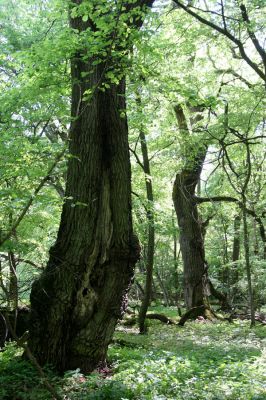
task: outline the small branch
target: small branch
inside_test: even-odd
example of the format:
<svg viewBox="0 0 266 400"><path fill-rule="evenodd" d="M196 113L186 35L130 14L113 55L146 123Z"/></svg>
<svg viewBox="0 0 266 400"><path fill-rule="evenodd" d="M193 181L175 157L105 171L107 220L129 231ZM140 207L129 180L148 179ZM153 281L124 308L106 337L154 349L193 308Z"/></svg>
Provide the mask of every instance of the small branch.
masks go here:
<svg viewBox="0 0 266 400"><path fill-rule="evenodd" d="M129 147L130 152L134 155L137 163L144 171L144 166L139 157L138 156L136 151Z"/></svg>
<svg viewBox="0 0 266 400"><path fill-rule="evenodd" d="M141 198L141 196L137 193L133 191L131 191L131 195L132 194L139 199L146 212L148 213L148 209L147 207Z"/></svg>
<svg viewBox="0 0 266 400"><path fill-rule="evenodd" d="M255 34L251 28L250 26L251 22L248 15L247 10L244 4L241 4L240 7L241 12L243 20L246 23L247 29L249 36L253 43L263 62L265 70L266 70L266 53L262 46L260 44Z"/></svg>
<svg viewBox="0 0 266 400"><path fill-rule="evenodd" d="M150 162L157 154L158 154L167 148L171 146L174 142L175 141L172 141L160 149L156 151L155 152L149 159Z"/></svg>
<svg viewBox="0 0 266 400"><path fill-rule="evenodd" d="M48 180L49 180L50 176L54 169L65 153L66 149L65 147L64 150L60 153L59 153L54 162L48 171L47 176L43 177L39 184L34 191L34 192L29 199L27 203L14 223L6 235L3 236L0 241L0 246L2 246L6 240L8 240L19 225L28 211L32 204L35 198Z"/></svg>
<svg viewBox="0 0 266 400"><path fill-rule="evenodd" d="M233 202L237 204L240 208L243 208L244 206L243 202L239 200L236 198L229 196L223 196L203 197L198 197L194 196L194 199L198 205L207 202ZM263 242L266 243L266 234L264 225L260 216L257 215L255 211L245 207L246 212L255 219L259 226L260 231L260 235Z"/></svg>
<svg viewBox="0 0 266 400"><path fill-rule="evenodd" d="M209 27L217 31L228 38L231 41L236 44L242 57L252 69L256 72L258 76L266 82L266 74L259 68L257 64L250 59L245 50L243 43L229 32L227 29L222 28L219 26L196 13L187 6L178 0L173 0L177 5L190 15L194 17L195 19Z"/></svg>
<svg viewBox="0 0 266 400"><path fill-rule="evenodd" d="M222 196L204 197L197 197L195 196L194 198L196 202L196 203L200 204L206 202L234 202L238 203L239 201L238 199L230 196Z"/></svg>
<svg viewBox="0 0 266 400"><path fill-rule="evenodd" d="M21 263L20 262L28 264L32 266L37 269L41 269L42 271L43 267L38 265L30 260L24 259L19 258L18 260L17 258L17 263Z"/></svg>
<svg viewBox="0 0 266 400"><path fill-rule="evenodd" d="M222 17L224 29L227 30L226 18L225 16L224 9L224 5L223 0L221 0L221 5Z"/></svg>

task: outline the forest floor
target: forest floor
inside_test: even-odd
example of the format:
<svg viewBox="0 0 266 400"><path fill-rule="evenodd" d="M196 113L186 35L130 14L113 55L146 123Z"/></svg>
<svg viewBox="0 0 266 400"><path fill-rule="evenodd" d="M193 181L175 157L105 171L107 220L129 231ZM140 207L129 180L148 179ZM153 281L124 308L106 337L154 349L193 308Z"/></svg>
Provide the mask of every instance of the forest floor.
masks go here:
<svg viewBox="0 0 266 400"><path fill-rule="evenodd" d="M63 400L84 400L99 399L114 400L143 399L162 400L166 399L181 400L266 400L266 327L259 324L250 331L248 322L237 321L233 323L221 322L189 322L183 327L165 325L155 320L149 322L149 335L139 335L135 327L128 328L121 325L117 328L113 343L110 347L108 355L111 368L85 376L78 371L70 371L60 378L49 368L45 371L50 382L61 395ZM52 398L43 385L38 375L30 364L20 358L20 350L10 343L0 355L0 400L47 400ZM175 310L164 309L164 313L171 317L177 314Z"/></svg>

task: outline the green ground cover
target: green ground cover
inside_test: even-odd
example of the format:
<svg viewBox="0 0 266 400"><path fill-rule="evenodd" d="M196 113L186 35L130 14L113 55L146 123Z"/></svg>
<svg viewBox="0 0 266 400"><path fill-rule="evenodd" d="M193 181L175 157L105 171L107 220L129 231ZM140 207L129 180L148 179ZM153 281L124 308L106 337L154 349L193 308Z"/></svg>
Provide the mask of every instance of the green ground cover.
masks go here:
<svg viewBox="0 0 266 400"><path fill-rule="evenodd" d="M167 326L155 321L149 322L149 335L139 336L136 329L119 326L115 335L114 342L110 347L108 356L111 367L111 373L107 370L100 374L96 372L89 376L84 376L77 371L70 371L62 378L53 373L51 369L47 368L46 372L50 381L57 389L63 399L77 400L101 399L112 400L140 399L211 400L221 400L225 399L238 400L266 400L266 326L258 325L251 331L247 322L223 323L207 323L195 322L187 323L185 327ZM19 350L13 345L9 345L5 351L0 354L0 400L30 400L51 399L52 397L43 386L39 377L28 362L21 360ZM173 316L170 309L168 315Z"/></svg>

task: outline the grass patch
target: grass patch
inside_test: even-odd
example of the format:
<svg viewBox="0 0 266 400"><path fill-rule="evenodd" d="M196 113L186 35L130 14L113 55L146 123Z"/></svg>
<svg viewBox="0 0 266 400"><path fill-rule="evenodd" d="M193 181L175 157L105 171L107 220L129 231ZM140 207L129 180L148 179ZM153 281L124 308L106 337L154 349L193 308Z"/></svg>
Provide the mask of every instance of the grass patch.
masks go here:
<svg viewBox="0 0 266 400"><path fill-rule="evenodd" d="M116 400L147 399L162 400L166 399L181 400L266 400L266 328L258 325L255 329L249 330L249 322L221 323L205 323L189 322L183 327L163 325L156 321L151 321L148 335L138 335L137 330L118 327L114 339L119 341L110 346L108 356L113 369L112 375L108 375L104 380L97 372L85 377L78 371L68 371L63 378L56 375L51 369L47 368L46 373L50 381L56 388L65 400L84 400L97 399ZM4 352L0 353L0 400L48 400L53 398L45 389L40 378L29 363L21 359L21 354L12 343ZM169 312L165 315L173 317Z"/></svg>
<svg viewBox="0 0 266 400"><path fill-rule="evenodd" d="M129 386L139 399L198 399L211 399L215 400L224 399L258 400L266 399L266 359L265 355L266 329L260 326L251 331L248 327L248 323L239 323L231 324L221 323L213 324L209 323L203 324L194 322L188 324L183 328L172 326L163 326L153 325L148 336L142 337L132 332L116 332L116 338L127 340L130 344L135 343L144 345L141 351L129 349L125 347L112 346L109 352L110 357L116 367L115 377Z"/></svg>

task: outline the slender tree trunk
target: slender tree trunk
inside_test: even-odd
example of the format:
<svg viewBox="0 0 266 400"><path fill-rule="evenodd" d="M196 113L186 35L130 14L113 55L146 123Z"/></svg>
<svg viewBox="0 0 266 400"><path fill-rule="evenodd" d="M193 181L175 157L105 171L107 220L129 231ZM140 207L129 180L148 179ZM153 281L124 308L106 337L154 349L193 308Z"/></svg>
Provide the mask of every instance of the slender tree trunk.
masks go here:
<svg viewBox="0 0 266 400"><path fill-rule="evenodd" d="M257 233L257 224L255 220L253 220L253 236L254 234L253 241L253 251L254 255L258 256L259 252L259 245Z"/></svg>
<svg viewBox="0 0 266 400"><path fill-rule="evenodd" d="M9 309L12 313L11 321L14 332L16 332L17 323L18 305L18 288L17 267L17 263L16 258L14 253L11 249L8 253L9 275L9 285L8 296L7 300ZM9 216L9 225L12 226L14 222L12 213L10 213ZM17 238L16 228L12 233L12 238L17 239Z"/></svg>
<svg viewBox="0 0 266 400"><path fill-rule="evenodd" d="M48 363L55 365L60 371L79 368L84 372L89 372L105 361L106 353L117 322L126 307L126 296L133 273L135 263L139 257L139 242L132 232L131 209L131 178L128 145L128 130L126 117L121 116L121 111L126 109L125 96L125 79L121 79L118 85L112 84L105 92L96 90L90 103L84 99L84 93L98 87L106 70L106 64L95 65L94 59L87 60L84 54L76 54L72 61L72 120L70 136L70 158L68 166L66 189L66 201L63 208L59 230L55 245L51 248L49 262L41 277L33 285L31 295L31 316L29 348L41 365ZM72 27L82 32L88 28L90 21L85 22L79 17L72 20ZM151 5L153 1L141 1L141 5ZM128 8L138 6L138 3L126 4ZM74 2L80 4L80 0Z"/></svg>
<svg viewBox="0 0 266 400"><path fill-rule="evenodd" d="M243 207L242 211L243 219L244 246L245 259L247 279L248 285L249 303L251 315L251 323L250 327L255 326L255 313L254 296L253 291L251 270L250 255L249 234L248 230L247 213L247 201L246 194L248 186L249 185L252 171L250 145L248 141L245 141L246 155L246 172L244 182L241 189L241 194Z"/></svg>
<svg viewBox="0 0 266 400"><path fill-rule="evenodd" d="M178 303L179 299L179 290L180 292L179 283L178 264L179 254L180 256L180 249L178 253L177 250L177 232L174 219L174 210L172 215L173 235L173 246L174 244L173 253L174 273L174 288L176 293L174 297L175 297L176 303Z"/></svg>
<svg viewBox="0 0 266 400"><path fill-rule="evenodd" d="M143 163L143 170L145 175L146 193L148 202L147 209L148 233L147 258L146 256L146 275L144 295L142 301L139 314L139 331L141 334L146 332L145 321L146 315L150 302L152 291L152 285L153 271L154 259L155 239L154 216L154 208L153 201L154 203L153 191L149 158L148 153L148 149L145 134L143 129L141 129L140 134L141 149L142 153Z"/></svg>
<svg viewBox="0 0 266 400"><path fill-rule="evenodd" d="M238 214L234 219L234 233L233 246L232 257L233 267L232 271L230 275L230 287L233 286L231 293L232 297L233 298L234 298L237 292L236 288L234 286L238 283L239 279L239 275L238 268L239 268L238 263L240 255L240 230L241 218Z"/></svg>
<svg viewBox="0 0 266 400"><path fill-rule="evenodd" d="M234 234L233 245L232 258L232 262L236 263L239 261L240 251L240 234L239 232L240 228L241 220L240 216L236 216L234 220Z"/></svg>
<svg viewBox="0 0 266 400"><path fill-rule="evenodd" d="M16 267L17 267L17 263L15 257L15 255L13 251L9 251L8 253L9 267L9 299L8 297L9 308L12 312L12 319L11 319L13 331L16 332L17 321L18 305L18 283Z"/></svg>
<svg viewBox="0 0 266 400"><path fill-rule="evenodd" d="M229 260L228 255L228 241L227 234L228 236L227 230L227 226L224 221L225 220L222 220L223 230L223 242L224 246L223 251L223 261L222 278L222 282L227 293L229 293L230 288L229 279L229 269L228 264Z"/></svg>
<svg viewBox="0 0 266 400"><path fill-rule="evenodd" d="M243 213L243 220L244 242L244 248L245 258L246 270L248 285L249 301L251 316L251 327L255 326L255 314L254 299L252 281L251 273L250 256L249 238L248 229L247 219L246 204L246 199L244 195L242 197L242 201L244 206L242 211Z"/></svg>
<svg viewBox="0 0 266 400"><path fill-rule="evenodd" d="M170 302L169 295L167 290L159 273L158 271L156 274L156 276L158 280L159 285L163 293L164 301L164 302L167 307L170 306Z"/></svg>

